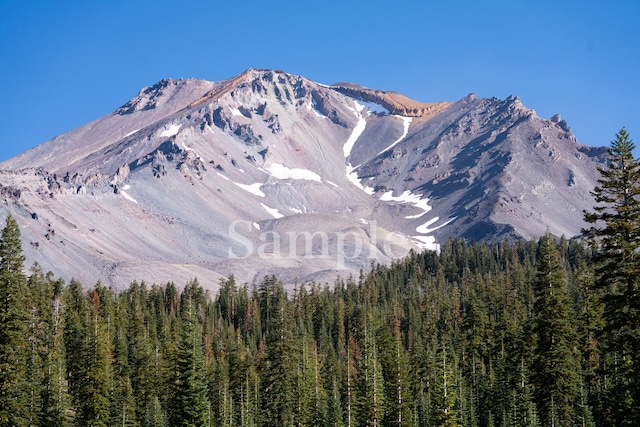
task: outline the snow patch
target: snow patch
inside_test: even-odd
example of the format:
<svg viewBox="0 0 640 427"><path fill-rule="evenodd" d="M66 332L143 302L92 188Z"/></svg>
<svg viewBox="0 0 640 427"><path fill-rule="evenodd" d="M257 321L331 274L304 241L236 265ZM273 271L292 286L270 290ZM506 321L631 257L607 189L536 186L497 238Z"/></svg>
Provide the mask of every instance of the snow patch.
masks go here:
<svg viewBox="0 0 640 427"><path fill-rule="evenodd" d="M411 204L420 209L424 211L417 215L413 215L405 217L407 219L413 219L421 217L433 208L428 204L429 200L428 198L422 199L422 194L414 194L407 190L399 196L395 197L393 195L392 189L378 198L382 201L391 201L401 203Z"/></svg>
<svg viewBox="0 0 640 427"><path fill-rule="evenodd" d="M248 185L234 182L235 185L248 192L260 197L265 197L265 195L260 189L260 187L264 184L262 183L256 183Z"/></svg>
<svg viewBox="0 0 640 427"><path fill-rule="evenodd" d="M137 204L138 202L125 191L124 190L120 190L119 193L126 199L132 202Z"/></svg>
<svg viewBox="0 0 640 427"><path fill-rule="evenodd" d="M340 188L338 185L331 181L327 180L326 182L331 185L335 187Z"/></svg>
<svg viewBox="0 0 640 427"><path fill-rule="evenodd" d="M256 230L260 231L260 229L261 229L259 224L257 222L253 222L253 225Z"/></svg>
<svg viewBox="0 0 640 427"><path fill-rule="evenodd" d="M277 210L279 209L271 208L269 207L264 204L261 203L261 206L270 214L275 218L278 219L278 218L282 218L284 216Z"/></svg>
<svg viewBox="0 0 640 427"><path fill-rule="evenodd" d="M347 164L347 179L359 188L369 195L373 195L375 193L375 189L371 187L366 187L362 185L361 181L358 176L356 170L360 165L354 167L350 165L352 164Z"/></svg>
<svg viewBox="0 0 640 427"><path fill-rule="evenodd" d="M373 102L361 100L362 99L358 99L357 102L358 102L366 108L371 113L383 115L389 115L390 113L388 109L379 104Z"/></svg>
<svg viewBox="0 0 640 427"><path fill-rule="evenodd" d="M409 126L412 121L412 117L397 116L397 115L394 117L398 117L403 120L404 130L402 135L394 142L389 146L377 154L379 155L384 153L392 148L404 139L407 135L409 130Z"/></svg>
<svg viewBox="0 0 640 427"><path fill-rule="evenodd" d="M424 212L415 215L406 216L405 219L416 219L423 216L433 208L428 204L429 198L422 199L422 194L414 194L408 190L397 196L393 196L393 191L388 191L378 198L383 201L395 202L405 204L410 204ZM456 218L453 218L439 226L433 227L431 226L439 220L439 217L435 217L416 227L416 232L426 235L421 236L410 236L421 249L438 251L439 247L434 236L427 235L440 228L448 224Z"/></svg>
<svg viewBox="0 0 640 427"><path fill-rule="evenodd" d="M354 100L355 109L349 107L354 113L357 117L358 121L347 141L343 147L343 151L345 158L348 158L352 150L355 143L359 138L364 131L366 127L366 119L362 116L361 112L365 107Z"/></svg>
<svg viewBox="0 0 640 427"><path fill-rule="evenodd" d="M164 130L160 135L160 137L169 137L173 136L177 134L182 125L183 124L172 124L169 129Z"/></svg>
<svg viewBox="0 0 640 427"><path fill-rule="evenodd" d="M436 243L436 239L432 236L410 236L414 241L418 247L424 250L430 250L439 251L440 245Z"/></svg>
<svg viewBox="0 0 640 427"><path fill-rule="evenodd" d="M242 113L240 112L238 108L230 107L231 114L234 116L242 116Z"/></svg>
<svg viewBox="0 0 640 427"><path fill-rule="evenodd" d="M287 167L282 164L274 163L269 166L265 168L271 175L279 179L309 180L314 181L321 182L321 179L319 175L309 170L305 169L295 168L291 169Z"/></svg>
<svg viewBox="0 0 640 427"><path fill-rule="evenodd" d="M135 130L131 132L130 132L123 137L126 138L138 132L141 129L137 129Z"/></svg>
<svg viewBox="0 0 640 427"><path fill-rule="evenodd" d="M228 181L230 181L230 179L224 175L218 172L217 171L217 175L224 179Z"/></svg>
<svg viewBox="0 0 640 427"><path fill-rule="evenodd" d="M437 230L445 226L454 220L456 218L453 218L443 224L440 225L432 228L430 226L436 222L440 219L439 217L435 217L421 225L416 228L416 231L423 234L427 234Z"/></svg>
<svg viewBox="0 0 640 427"><path fill-rule="evenodd" d="M358 122L343 147L343 151L345 158L348 158L356 142L364 131L366 127L366 120L361 113L365 107L356 100L354 100L355 109L348 107L353 111L357 118ZM356 170L359 166L354 167L349 163L347 161L346 170L346 176L348 180L369 195L373 195L375 191L370 187L364 187L358 177Z"/></svg>
<svg viewBox="0 0 640 427"><path fill-rule="evenodd" d="M290 207L289 209L293 212L298 214L302 214L304 212L301 210L296 208Z"/></svg>

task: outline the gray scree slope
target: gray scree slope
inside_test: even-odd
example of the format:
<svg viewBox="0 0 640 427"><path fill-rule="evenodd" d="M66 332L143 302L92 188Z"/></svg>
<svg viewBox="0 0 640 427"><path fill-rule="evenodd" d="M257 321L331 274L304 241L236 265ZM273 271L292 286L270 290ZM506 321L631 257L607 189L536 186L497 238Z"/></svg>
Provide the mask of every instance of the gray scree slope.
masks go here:
<svg viewBox="0 0 640 427"><path fill-rule="evenodd" d="M479 99L472 94L457 102L420 103L393 92L373 90L346 83L328 86L279 71L250 69L230 80L219 82L165 79L151 86L109 115L57 137L0 164L0 211L14 214L21 227L28 266L34 261L66 279L76 278L88 285L99 280L120 289L135 279L157 284L172 280L179 286L194 278L215 291L220 278L233 274L241 282L254 282L272 273L287 283L334 280L370 267L372 262L388 263L412 250L433 249L450 237L493 241L508 238L535 238L547 230L556 235L575 236L582 226L582 210L592 207L591 192L607 149L580 145L559 115L545 121L517 99Z"/></svg>

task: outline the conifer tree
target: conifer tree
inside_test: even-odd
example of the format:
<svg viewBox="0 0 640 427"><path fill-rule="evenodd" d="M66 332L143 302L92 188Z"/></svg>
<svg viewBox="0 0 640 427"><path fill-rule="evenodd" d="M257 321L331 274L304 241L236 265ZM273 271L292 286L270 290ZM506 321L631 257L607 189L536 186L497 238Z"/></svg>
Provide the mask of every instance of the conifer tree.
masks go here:
<svg viewBox="0 0 640 427"><path fill-rule="evenodd" d="M67 389L65 358L63 337L64 313L60 297L64 284L63 280L54 281L52 272L45 276L37 263L32 266L27 283L29 293L27 326L28 332L27 340L30 348L28 379L31 403L31 420L37 419L37 424L52 426L63 426L68 424L70 404Z"/></svg>
<svg viewBox="0 0 640 427"><path fill-rule="evenodd" d="M26 384L29 397L29 425L34 425L41 419L42 403L42 388L44 381L44 360L47 349L47 340L48 332L46 327L48 314L48 298L46 294L44 277L37 263L31 268L32 275L27 279L28 293L26 327L28 348L27 369L27 379Z"/></svg>
<svg viewBox="0 0 640 427"><path fill-rule="evenodd" d="M319 425L316 421L316 417L319 417L319 413L315 411L320 400L316 401L315 386L316 375L314 359L315 354L311 354L315 349L312 350L309 342L304 335L298 338L301 348L297 349L297 353L294 359L296 363L293 369L295 369L295 389L294 394L296 403L294 411L294 418L297 426L310 426Z"/></svg>
<svg viewBox="0 0 640 427"><path fill-rule="evenodd" d="M139 425L136 413L137 408L136 399L142 400L142 396L138 396L134 400L134 392L130 375L131 369L129 365L128 350L128 344L125 329L122 324L126 319L123 311L119 311L115 320L116 325L115 329L114 338L113 361L112 365L113 379L111 386L110 399L111 406L110 410L111 414L111 420L110 425L117 425L123 427L134 427Z"/></svg>
<svg viewBox="0 0 640 427"><path fill-rule="evenodd" d="M168 427L169 425L167 416L166 412L162 406L158 397L154 396L153 400L149 403L144 413L143 424L142 422L143 427Z"/></svg>
<svg viewBox="0 0 640 427"><path fill-rule="evenodd" d="M457 382L454 374L453 357L448 353L453 353L447 350L446 345L443 345L441 351L437 356L438 360L435 361L435 368L433 371L433 384L431 418L433 425L448 427L456 427L460 425L459 420Z"/></svg>
<svg viewBox="0 0 640 427"><path fill-rule="evenodd" d="M604 369L607 373L609 398L608 408L603 411L612 415L603 422L624 425L638 425L640 421L640 383L637 376L640 371L640 296L640 163L633 156L634 144L625 128L618 132L609 149L607 167L599 169L601 177L592 193L596 203L592 212L585 212L583 219L592 226L584 230L595 252L595 286L603 295L602 300L605 306L605 327L602 341L604 345Z"/></svg>
<svg viewBox="0 0 640 427"><path fill-rule="evenodd" d="M70 284L65 290L62 298L65 309L63 338L65 346L66 364L68 375L68 381L67 385L73 407L77 409L82 403L83 398L80 392L82 385L82 372L86 343L87 330L86 325L90 320L88 302L83 291L82 286L78 280L71 280Z"/></svg>
<svg viewBox="0 0 640 427"><path fill-rule="evenodd" d="M147 408L153 405L154 397L159 393L157 376L155 375L153 351L154 340L152 334L149 330L155 328L155 322L148 321L149 314L146 308L147 298L146 285L133 282L126 294L126 304L129 316L127 328L128 344L128 362L130 373L131 383L137 406L136 410L138 420L142 420Z"/></svg>
<svg viewBox="0 0 640 427"><path fill-rule="evenodd" d="M536 338L532 368L532 380L535 387L534 394L536 404L542 425L573 426L575 421L574 404L577 395L580 369L577 351L577 337L571 321L570 304L566 289L566 280L556 254L555 245L549 233L540 241L540 254L538 264L538 271L534 284L535 299L534 308L533 331Z"/></svg>
<svg viewBox="0 0 640 427"><path fill-rule="evenodd" d="M206 425L209 410L202 341L202 336L196 310L200 297L201 289L195 280L184 289L182 296L182 313L179 342L173 361L173 374L171 383L169 421L172 426L199 427Z"/></svg>
<svg viewBox="0 0 640 427"><path fill-rule="evenodd" d="M257 399L254 392L257 386L257 376L254 362L246 347L246 344L240 339L240 332L234 339L232 336L230 344L231 348L228 354L228 373L226 365L220 361L221 368L218 377L221 381L213 386L221 389L218 394L230 394L233 402L235 402L234 409L235 420L231 420L231 424L242 427L255 426L257 421L257 414L255 408L257 404ZM227 396L226 400L230 400Z"/></svg>
<svg viewBox="0 0 640 427"><path fill-rule="evenodd" d="M70 397L68 391L66 359L64 338L65 310L62 300L64 281L60 279L53 281L50 273L46 278L45 294L49 296L48 303L41 309L48 312L45 317L47 323L47 328L45 352L43 356L43 379L41 425L64 427L70 423L69 415L71 408Z"/></svg>
<svg viewBox="0 0 640 427"><path fill-rule="evenodd" d="M292 330L292 324L288 301L282 284L273 277L266 277L260 287L260 303L262 313L266 336L265 341L266 349L260 395L262 414L262 425L266 427L273 426L293 425L296 401L295 396L296 375L295 364L295 357L296 350Z"/></svg>
<svg viewBox="0 0 640 427"><path fill-rule="evenodd" d="M489 320L485 304L476 295L472 295L469 300L468 305L463 318L463 322L465 335L465 343L467 355L465 362L465 375L470 383L469 398L470 411L469 417L475 420L479 420L483 418L481 401L483 402L485 390L484 361L488 354L488 349L489 335L487 332Z"/></svg>
<svg viewBox="0 0 640 427"><path fill-rule="evenodd" d="M83 349L80 371L79 387L77 391L78 413L77 420L81 426L100 427L109 427L110 403L110 393L112 382L110 341L107 332L107 328L101 314L101 301L95 288L89 294L89 321L86 327L86 343Z"/></svg>
<svg viewBox="0 0 640 427"><path fill-rule="evenodd" d="M407 374L407 363L401 330L401 322L396 312L391 319L392 325L387 328L381 328L378 335L381 362L384 375L384 383L386 388L385 397L386 402L385 419L384 425L402 427L411 425L411 421L409 403L409 390Z"/></svg>
<svg viewBox="0 0 640 427"><path fill-rule="evenodd" d="M28 314L26 308L26 281L23 270L23 265L25 258L22 252L19 227L15 219L9 214L0 237L0 425L13 425L17 426L26 425L29 421L29 413L30 401L29 392L30 388L27 382L27 362L29 354L27 339L26 319Z"/></svg>
<svg viewBox="0 0 640 427"><path fill-rule="evenodd" d="M385 387L381 359L372 325L368 323L365 327L363 341L364 339L362 354L358 368L358 394L359 398L358 407L358 413L359 425L381 427L383 423L386 402L385 401Z"/></svg>

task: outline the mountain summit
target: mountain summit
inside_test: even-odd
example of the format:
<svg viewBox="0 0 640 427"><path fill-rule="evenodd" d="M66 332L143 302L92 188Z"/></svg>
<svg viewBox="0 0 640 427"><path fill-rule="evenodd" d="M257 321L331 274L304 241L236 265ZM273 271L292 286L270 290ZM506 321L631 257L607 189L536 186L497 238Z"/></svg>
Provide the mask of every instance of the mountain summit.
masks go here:
<svg viewBox="0 0 640 427"><path fill-rule="evenodd" d="M280 71L250 69L224 82L165 79L147 88L111 114L48 141L0 165L0 210L13 213L22 227L27 259L66 277L123 287L135 279L150 282L176 281L179 285L196 276L205 286L215 287L220 277L233 274L241 281L253 281L273 273L287 283L315 280L330 280L368 268L372 262L390 262L411 250L434 249L449 237L482 240L538 237L548 230L555 235L575 236L583 225L582 210L593 206L591 194L607 149L579 145L567 124L558 115L546 121L524 106L517 97L483 99L470 95L457 102L419 103L395 92L376 90L346 83L328 86Z"/></svg>

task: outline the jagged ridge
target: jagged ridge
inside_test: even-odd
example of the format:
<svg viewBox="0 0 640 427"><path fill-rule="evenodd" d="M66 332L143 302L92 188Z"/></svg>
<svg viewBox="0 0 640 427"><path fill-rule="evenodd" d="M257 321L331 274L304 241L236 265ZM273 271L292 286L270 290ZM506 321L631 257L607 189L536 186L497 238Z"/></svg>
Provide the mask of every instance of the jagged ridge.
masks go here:
<svg viewBox="0 0 640 427"><path fill-rule="evenodd" d="M63 275L125 287L133 279L183 282L197 275L202 283L214 289L220 276L234 273L240 281L259 280L263 274L275 273L290 283L305 280L333 280L336 274L348 275L369 267L372 261L386 263L411 249L437 248L437 242L452 237L495 240L510 237L536 237L548 230L558 235L577 235L582 225L581 212L592 205L590 193L597 179L597 166L604 160L604 148L581 147L558 115L546 121L524 106L517 97L481 99L471 95L457 102L420 103L393 92L368 89L349 84L326 86L280 71L250 69L224 82L165 79L147 88L108 116L58 137L0 165L0 210L13 213L23 226L28 258Z"/></svg>

